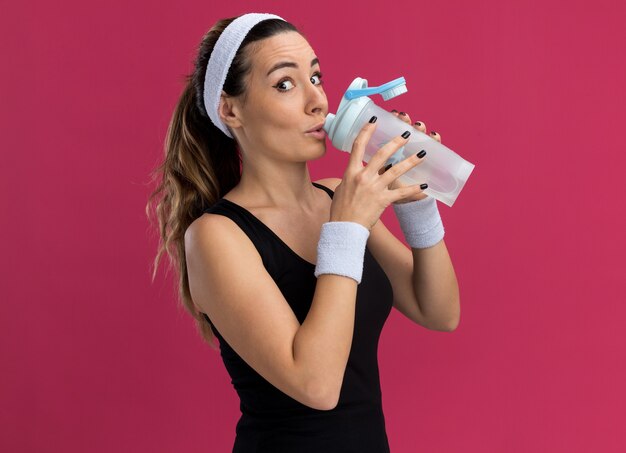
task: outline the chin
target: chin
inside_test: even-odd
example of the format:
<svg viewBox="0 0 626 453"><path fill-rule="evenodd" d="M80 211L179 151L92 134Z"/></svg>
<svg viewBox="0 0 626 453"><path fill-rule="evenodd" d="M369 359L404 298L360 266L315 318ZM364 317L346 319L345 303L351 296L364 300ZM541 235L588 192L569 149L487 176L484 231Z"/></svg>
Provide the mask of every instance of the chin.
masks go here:
<svg viewBox="0 0 626 453"><path fill-rule="evenodd" d="M315 156L310 160L314 159L318 159L322 157L326 154L327 149L325 140L324 142L323 140L315 149Z"/></svg>

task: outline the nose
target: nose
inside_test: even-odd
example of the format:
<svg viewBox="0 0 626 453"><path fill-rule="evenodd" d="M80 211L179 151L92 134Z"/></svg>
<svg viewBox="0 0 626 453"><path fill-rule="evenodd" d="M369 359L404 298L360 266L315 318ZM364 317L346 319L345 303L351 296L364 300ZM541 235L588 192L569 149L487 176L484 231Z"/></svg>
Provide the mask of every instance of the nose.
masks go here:
<svg viewBox="0 0 626 453"><path fill-rule="evenodd" d="M315 85L310 83L308 84L309 88L306 92L306 107L307 113L315 115L319 115L321 114L325 116L328 112L328 101L325 93L323 89L320 85Z"/></svg>

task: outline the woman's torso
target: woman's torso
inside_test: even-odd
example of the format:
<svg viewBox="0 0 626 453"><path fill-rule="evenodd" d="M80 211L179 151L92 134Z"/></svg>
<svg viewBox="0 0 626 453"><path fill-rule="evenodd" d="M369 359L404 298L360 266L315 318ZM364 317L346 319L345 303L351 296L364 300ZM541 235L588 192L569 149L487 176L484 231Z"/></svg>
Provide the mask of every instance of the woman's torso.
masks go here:
<svg viewBox="0 0 626 453"><path fill-rule="evenodd" d="M212 324L211 328L219 340L221 356L240 400L241 418L237 424L234 451L303 452L309 451L342 452L359 451L384 452L389 451L383 415L377 356L378 341L384 324L391 310L393 294L390 282L382 269L366 247L362 280L358 285L353 340L337 407L329 411L316 410L302 404L280 391L257 373L231 348ZM316 248L321 224L329 219L322 214L315 222L307 222L311 229L306 233L289 231L290 226L277 227L286 223L272 223L281 236L248 210L228 199L222 198L204 212L229 217L242 229L254 244L262 259L265 267L288 302L300 323L304 321L310 308L317 280L314 274ZM334 192L320 184L312 183L318 188L327 192L331 201ZM298 248L298 253L288 245L286 241Z"/></svg>

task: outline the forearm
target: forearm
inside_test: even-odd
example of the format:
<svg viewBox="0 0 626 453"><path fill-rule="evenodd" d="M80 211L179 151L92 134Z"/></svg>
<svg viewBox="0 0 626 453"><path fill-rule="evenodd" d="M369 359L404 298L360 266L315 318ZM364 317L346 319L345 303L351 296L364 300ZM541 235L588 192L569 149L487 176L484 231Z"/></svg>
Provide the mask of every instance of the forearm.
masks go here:
<svg viewBox="0 0 626 453"><path fill-rule="evenodd" d="M357 288L362 278L364 254L366 245L370 232L366 227L356 222L333 220L331 215L331 221L324 223L321 229L317 249L317 261L314 272L317 281L312 303L306 318L296 333L293 343L294 361L300 382L312 401L324 407L332 407L338 400L347 362L351 347L354 324Z"/></svg>
<svg viewBox="0 0 626 453"><path fill-rule="evenodd" d="M331 274L319 275L311 307L294 340L294 360L309 395L314 399L321 401L333 400L338 397L352 343L356 302L357 284L353 279Z"/></svg>
<svg viewBox="0 0 626 453"><path fill-rule="evenodd" d="M441 240L432 247L422 248L412 248L413 262L413 286L420 310L433 328L443 330L454 330L459 323L460 315L460 302L458 282L455 273L445 242Z"/></svg>

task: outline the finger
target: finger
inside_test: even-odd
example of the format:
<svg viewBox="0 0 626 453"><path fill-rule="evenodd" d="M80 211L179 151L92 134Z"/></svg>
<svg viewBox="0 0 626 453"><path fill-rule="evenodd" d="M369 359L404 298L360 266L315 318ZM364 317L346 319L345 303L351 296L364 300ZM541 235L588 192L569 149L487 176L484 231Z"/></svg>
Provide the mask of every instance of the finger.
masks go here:
<svg viewBox="0 0 626 453"><path fill-rule="evenodd" d="M429 135L434 139L441 143L441 135L434 131L431 131Z"/></svg>
<svg viewBox="0 0 626 453"><path fill-rule="evenodd" d="M410 170L414 167L420 164L425 160L426 154L426 150L420 150L420 152L401 161L385 171L381 176L381 179L385 185L389 185L395 180Z"/></svg>
<svg viewBox="0 0 626 453"><path fill-rule="evenodd" d="M397 117L399 116L399 112L397 110L393 109L392 111L391 109L391 113L395 116Z"/></svg>
<svg viewBox="0 0 626 453"><path fill-rule="evenodd" d="M399 200L408 199L402 202L408 202L423 199L428 196L422 192L429 186L425 183L412 185L390 190L392 193L392 202L396 202Z"/></svg>
<svg viewBox="0 0 626 453"><path fill-rule="evenodd" d="M348 167L359 169L363 168L363 158L366 147L370 140L376 128L376 116L372 116L367 124L365 124L355 139L352 146Z"/></svg>
<svg viewBox="0 0 626 453"><path fill-rule="evenodd" d="M418 121L417 120L414 124L414 128L415 128L421 132L426 133L426 127L425 123Z"/></svg>
<svg viewBox="0 0 626 453"><path fill-rule="evenodd" d="M386 163L391 156L407 143L410 136L410 131L407 130L401 135L394 137L378 149L371 158L368 164L367 168L371 167L371 171L378 172L381 167Z"/></svg>
<svg viewBox="0 0 626 453"><path fill-rule="evenodd" d="M410 116L405 112L399 112L398 117L404 121L405 122L409 124L411 124Z"/></svg>

